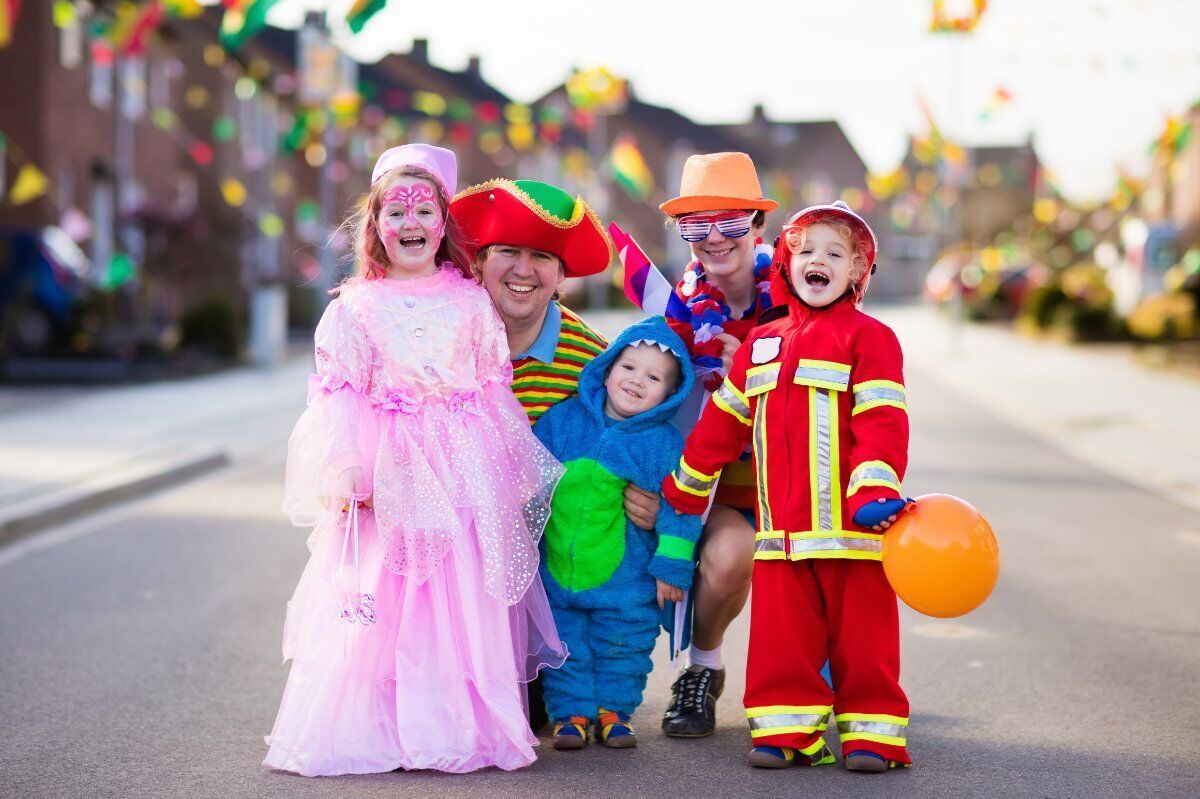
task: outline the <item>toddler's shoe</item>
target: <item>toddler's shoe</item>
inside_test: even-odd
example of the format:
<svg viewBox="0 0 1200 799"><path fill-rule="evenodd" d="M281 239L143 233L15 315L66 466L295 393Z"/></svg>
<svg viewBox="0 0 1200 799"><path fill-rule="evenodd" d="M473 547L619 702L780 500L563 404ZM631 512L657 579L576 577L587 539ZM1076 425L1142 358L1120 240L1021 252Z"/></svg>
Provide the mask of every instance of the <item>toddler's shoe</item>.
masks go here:
<svg viewBox="0 0 1200 799"><path fill-rule="evenodd" d="M610 748L631 748L637 745L636 734L630 722L630 715L619 711L610 711L600 707L598 720L599 738L603 746Z"/></svg>
<svg viewBox="0 0 1200 799"><path fill-rule="evenodd" d="M554 723L553 734L551 739L553 748L557 750L570 750L583 748L587 745L589 720L585 717L577 716L557 718Z"/></svg>
<svg viewBox="0 0 1200 799"><path fill-rule="evenodd" d="M858 750L844 755L844 766L847 771L870 772L883 772L888 770L890 765L888 760L876 753L863 750Z"/></svg>
<svg viewBox="0 0 1200 799"><path fill-rule="evenodd" d="M787 747L763 746L754 747L748 755L748 762L752 767L781 769L798 765L817 766L835 762L835 758L831 750L822 741L819 748L811 755L805 755L796 749Z"/></svg>
<svg viewBox="0 0 1200 799"><path fill-rule="evenodd" d="M790 768L798 763L797 750L787 747L763 746L756 746L750 752L747 759L750 766L758 768L777 769Z"/></svg>

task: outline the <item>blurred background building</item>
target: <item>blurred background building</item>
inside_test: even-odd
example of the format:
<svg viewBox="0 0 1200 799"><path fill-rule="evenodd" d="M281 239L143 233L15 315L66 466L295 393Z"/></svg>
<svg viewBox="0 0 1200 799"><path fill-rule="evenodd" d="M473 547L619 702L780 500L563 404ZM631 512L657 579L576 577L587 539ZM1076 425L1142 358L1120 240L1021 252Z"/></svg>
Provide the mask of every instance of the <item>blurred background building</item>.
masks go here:
<svg viewBox="0 0 1200 799"><path fill-rule="evenodd" d="M230 0L203 6L192 0L0 2L0 103L0 377L12 379L136 377L140 370L202 369L242 357L268 364L282 356L287 329L310 330L331 287L346 273L339 224L362 196L375 157L389 146L416 140L440 143L459 154L461 186L498 176L542 179L581 193L603 216L627 228L672 279L689 256L656 207L675 193L684 159L692 153L741 149L755 158L767 194L782 203L766 233L773 240L787 211L838 197L867 216L880 234L882 262L871 300L925 296L979 319L1017 319L1025 328L1089 339L1189 340L1195 337L1200 257L1200 141L1192 133L1200 116L1196 107L1165 118L1147 176L1123 175L1110 199L1081 206L1066 199L1038 158L1037 140L1006 147L965 147L949 139L924 105L925 131L913 137L898 168L872 174L836 120L772 120L760 105L740 124L707 125L638 98L635 85L603 69L579 70L534 103L517 103L483 79L478 56L459 72L435 66L422 38L374 63L355 63L329 43L328 26L362 27L385 3L355 1L345 19L312 15L299 31L264 25L271 0ZM578 306L621 303L619 264L588 287L572 286ZM970 35L974 22L931 20L951 35ZM991 103L1000 108L1013 97L999 86Z"/></svg>

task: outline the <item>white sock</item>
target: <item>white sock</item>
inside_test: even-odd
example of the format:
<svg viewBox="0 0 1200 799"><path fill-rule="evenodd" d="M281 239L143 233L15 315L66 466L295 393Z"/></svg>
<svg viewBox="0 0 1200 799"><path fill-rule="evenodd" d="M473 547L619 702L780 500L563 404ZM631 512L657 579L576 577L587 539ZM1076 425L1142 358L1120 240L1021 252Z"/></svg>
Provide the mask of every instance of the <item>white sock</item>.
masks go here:
<svg viewBox="0 0 1200 799"><path fill-rule="evenodd" d="M694 645L689 646L688 654L690 667L703 667L718 670L723 668L722 652L720 645L710 650L701 649Z"/></svg>

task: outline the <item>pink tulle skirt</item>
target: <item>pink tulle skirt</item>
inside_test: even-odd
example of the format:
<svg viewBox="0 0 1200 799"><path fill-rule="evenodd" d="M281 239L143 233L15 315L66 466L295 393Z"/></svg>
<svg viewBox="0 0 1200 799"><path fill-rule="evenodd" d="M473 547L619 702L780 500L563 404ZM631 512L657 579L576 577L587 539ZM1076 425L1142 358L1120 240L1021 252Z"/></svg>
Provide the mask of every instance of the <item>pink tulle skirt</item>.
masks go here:
<svg viewBox="0 0 1200 799"><path fill-rule="evenodd" d="M288 607L282 654L293 661L264 765L309 776L429 769L458 773L493 766L510 771L533 763L536 739L527 726L524 685L542 666L557 667L566 659L566 647L559 641L542 584L536 576L518 603L508 605L485 590L484 563L470 518L460 511L466 534L457 537L438 566L421 582L388 569L372 511L363 509L358 514L358 568L343 553L347 518L317 527L310 540L311 557ZM344 619L342 609L358 595L373 596L374 623Z"/></svg>

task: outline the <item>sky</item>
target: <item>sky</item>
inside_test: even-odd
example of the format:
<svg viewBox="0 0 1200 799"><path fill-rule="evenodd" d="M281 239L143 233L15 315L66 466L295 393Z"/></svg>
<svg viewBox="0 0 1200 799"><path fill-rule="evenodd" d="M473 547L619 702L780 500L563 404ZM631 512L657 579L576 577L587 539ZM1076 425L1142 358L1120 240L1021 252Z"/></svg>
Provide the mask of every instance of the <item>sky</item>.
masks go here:
<svg viewBox="0 0 1200 799"><path fill-rule="evenodd" d="M1181 114L1200 97L1200 0L991 0L978 28L970 35L930 35L930 0L785 0L657 2L650 0L609 0L602 5L538 0L505 3L483 0L393 0L356 38L343 29L339 39L357 59L372 61L391 51L408 52L414 38L428 38L431 62L448 69L463 69L471 55L480 56L483 76L515 100L530 103L563 81L573 68L603 66L627 78L640 100L675 109L699 122L734 122L747 119L756 103L763 105L769 118L789 121L837 119L871 170L888 171L903 158L907 133L925 130L918 99L926 102L941 130L964 144L1014 144L1030 138L1066 196L1082 203L1109 196L1119 167L1144 175L1147 149L1169 114ZM271 13L272 23L294 28L309 8L327 8L336 22L351 0L282 0ZM1001 86L1013 99L983 116ZM947 0L947 8L971 8L971 0Z"/></svg>

